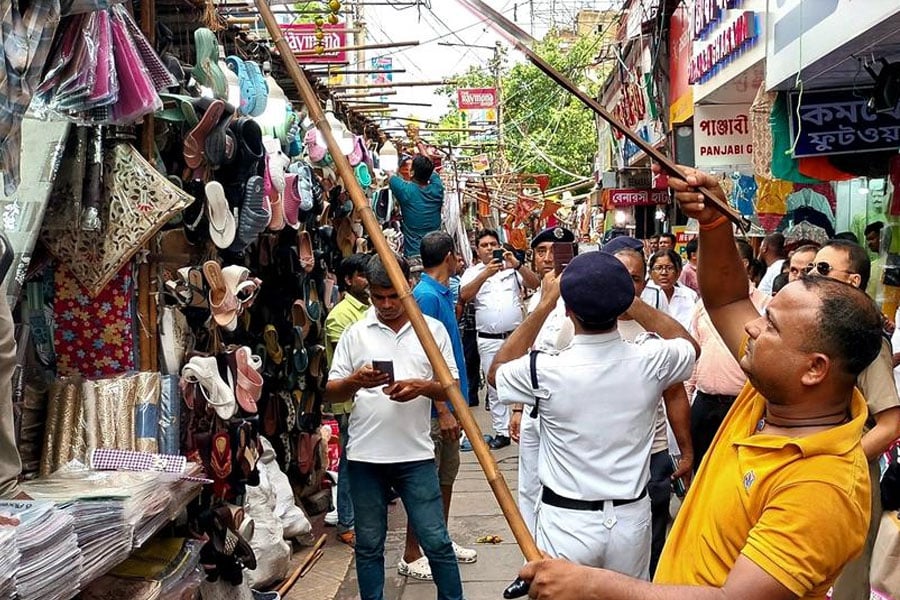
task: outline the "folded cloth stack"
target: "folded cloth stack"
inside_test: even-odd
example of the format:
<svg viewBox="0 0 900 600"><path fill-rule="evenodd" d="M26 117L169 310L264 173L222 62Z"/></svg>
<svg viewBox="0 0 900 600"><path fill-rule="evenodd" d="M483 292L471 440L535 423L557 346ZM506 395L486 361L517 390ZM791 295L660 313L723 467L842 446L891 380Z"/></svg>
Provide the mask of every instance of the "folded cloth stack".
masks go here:
<svg viewBox="0 0 900 600"><path fill-rule="evenodd" d="M19 567L20 555L17 547L16 540L15 528L11 526L4 526L0 528L0 598L12 598L15 591L15 574ZM4 512L0 509L0 515Z"/></svg>

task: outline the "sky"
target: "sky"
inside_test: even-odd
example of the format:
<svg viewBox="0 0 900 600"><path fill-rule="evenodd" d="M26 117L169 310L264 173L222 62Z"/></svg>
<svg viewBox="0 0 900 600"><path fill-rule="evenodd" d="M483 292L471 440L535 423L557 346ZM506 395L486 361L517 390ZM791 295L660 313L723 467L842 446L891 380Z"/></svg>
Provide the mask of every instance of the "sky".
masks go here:
<svg viewBox="0 0 900 600"><path fill-rule="evenodd" d="M420 41L420 45L406 48L368 51L367 61L377 55L392 56L394 68L405 68L407 72L394 74L394 81L422 81L443 80L464 72L472 65L486 65L493 55L493 46L498 40L508 44L480 19L457 0L380 0L397 6L367 5L363 6L369 43L396 41ZM501 12L535 37L542 37L554 17L563 22L571 22L572 16L580 8L608 8L612 5L621 6L621 0L485 0L487 4ZM435 94L436 87L397 87L397 95L389 96L389 100L430 103L430 107L399 106L396 115L435 119L447 112L449 99ZM508 56L511 62L524 60L520 53L510 49ZM440 45L442 41L460 46ZM528 9L534 5L534 18ZM486 46L491 48L479 48L474 46Z"/></svg>

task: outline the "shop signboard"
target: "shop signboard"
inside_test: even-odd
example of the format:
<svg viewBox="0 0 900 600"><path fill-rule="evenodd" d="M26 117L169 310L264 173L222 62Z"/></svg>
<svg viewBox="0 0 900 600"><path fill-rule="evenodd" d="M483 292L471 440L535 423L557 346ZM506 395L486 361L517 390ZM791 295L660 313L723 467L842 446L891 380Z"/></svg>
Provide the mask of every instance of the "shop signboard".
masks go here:
<svg viewBox="0 0 900 600"><path fill-rule="evenodd" d="M478 173L484 173L488 171L490 167L490 163L489 158L487 154L480 154L472 157L472 168L473 172Z"/></svg>
<svg viewBox="0 0 900 600"><path fill-rule="evenodd" d="M669 123L682 123L690 119L693 113L693 89L688 82L688 73L692 48L690 18L687 8L683 5L679 5L675 10L670 20L669 50L670 74L669 96L671 100L669 112Z"/></svg>
<svg viewBox="0 0 900 600"><path fill-rule="evenodd" d="M650 206L663 204L667 204L669 199L667 190L660 190L645 188L615 188L609 190L609 200L613 207L620 208L639 206Z"/></svg>
<svg viewBox="0 0 900 600"><path fill-rule="evenodd" d="M749 125L749 105L699 105L695 107L694 134L695 166L702 167L741 165L751 164L752 142Z"/></svg>
<svg viewBox="0 0 900 600"><path fill-rule="evenodd" d="M892 112L874 113L867 108L867 101L872 95L872 88L841 88L826 90L807 90L801 94L797 91L789 92L790 118L790 128L795 157L803 157L855 153L882 150L895 150L900 148L900 108L896 107Z"/></svg>
<svg viewBox="0 0 900 600"><path fill-rule="evenodd" d="M797 73L801 72L805 81L814 80L816 76L835 68L835 52L852 62L851 70L858 61L854 55L868 56L873 50L878 57L878 37L867 36L866 31L879 30L884 40L896 40L895 34L900 13L900 3L893 0L780 0L770 3L767 19L766 54L766 89L783 88L795 82Z"/></svg>
<svg viewBox="0 0 900 600"><path fill-rule="evenodd" d="M323 41L325 49L324 54L315 54L316 42L316 25L311 23L281 25L284 37L300 64L345 64L349 62L346 50L332 50L338 48L344 48L348 46L348 32L345 24L332 25L328 24L323 25L324 34Z"/></svg>
<svg viewBox="0 0 900 600"><path fill-rule="evenodd" d="M461 88L457 90L458 106L459 110L483 110L496 108L498 101L496 88Z"/></svg>

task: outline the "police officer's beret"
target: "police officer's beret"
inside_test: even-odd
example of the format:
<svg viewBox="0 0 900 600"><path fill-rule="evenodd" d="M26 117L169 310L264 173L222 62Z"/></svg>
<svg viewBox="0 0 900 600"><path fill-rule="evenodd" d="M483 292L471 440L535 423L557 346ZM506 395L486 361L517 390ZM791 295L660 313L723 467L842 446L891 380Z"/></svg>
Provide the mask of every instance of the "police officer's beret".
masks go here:
<svg viewBox="0 0 900 600"><path fill-rule="evenodd" d="M551 227L543 230L533 238L530 245L534 249L538 244L546 242L558 242L571 243L575 242L575 234L570 230L563 227Z"/></svg>
<svg viewBox="0 0 900 600"><path fill-rule="evenodd" d="M601 251L610 254L614 254L618 251L627 248L637 250L643 252L643 243L641 240L627 236L620 236L612 239L601 247Z"/></svg>
<svg viewBox="0 0 900 600"><path fill-rule="evenodd" d="M581 321L594 325L605 324L617 318L631 306L635 296L634 284L629 273L623 263L610 254L603 252L592 252L577 256L568 265L563 272L560 284L561 295L566 305Z"/></svg>

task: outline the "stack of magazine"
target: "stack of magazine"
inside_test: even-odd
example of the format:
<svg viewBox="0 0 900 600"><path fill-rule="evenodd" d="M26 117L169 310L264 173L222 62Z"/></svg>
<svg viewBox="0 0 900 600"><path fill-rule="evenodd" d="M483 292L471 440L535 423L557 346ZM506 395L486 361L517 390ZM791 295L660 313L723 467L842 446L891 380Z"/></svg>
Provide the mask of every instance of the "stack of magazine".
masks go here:
<svg viewBox="0 0 900 600"><path fill-rule="evenodd" d="M75 531L75 521L73 516L58 508L52 502L38 501L0 501L0 513L7 514L19 519L20 523L15 529L16 546L20 556L18 568L15 572L15 588L17 600L66 600L75 596L79 591L82 572L82 560Z"/></svg>
<svg viewBox="0 0 900 600"><path fill-rule="evenodd" d="M18 568L20 558L16 540L16 531L15 527L9 526L2 526L0 529L0 598L12 598L15 591L15 574Z"/></svg>

